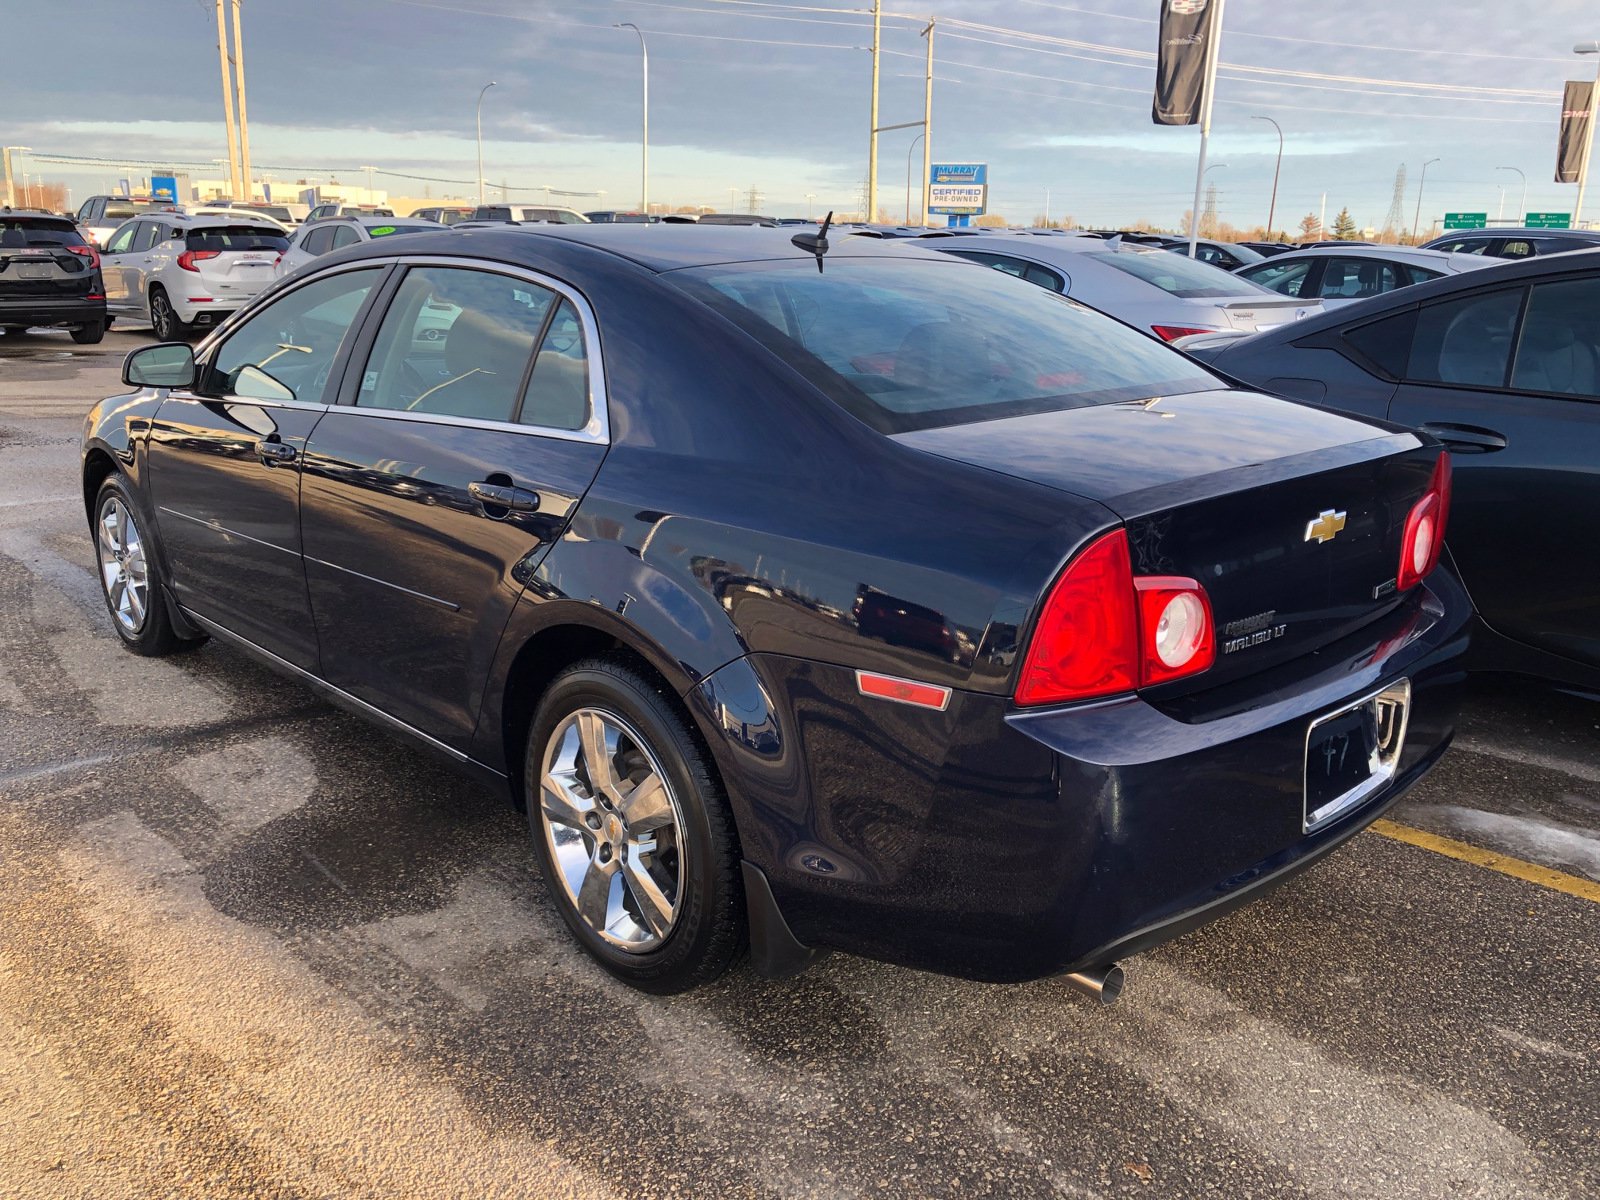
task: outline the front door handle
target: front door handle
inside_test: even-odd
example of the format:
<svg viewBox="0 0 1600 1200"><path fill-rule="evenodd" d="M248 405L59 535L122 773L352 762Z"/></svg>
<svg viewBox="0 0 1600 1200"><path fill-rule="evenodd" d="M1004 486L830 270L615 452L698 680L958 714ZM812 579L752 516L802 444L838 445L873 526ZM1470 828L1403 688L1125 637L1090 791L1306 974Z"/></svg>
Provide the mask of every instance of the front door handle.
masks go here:
<svg viewBox="0 0 1600 1200"><path fill-rule="evenodd" d="M1421 429L1452 448L1468 452L1481 453L1505 449L1508 444L1507 438L1498 432L1480 427L1441 422L1423 424Z"/></svg>
<svg viewBox="0 0 1600 1200"><path fill-rule="evenodd" d="M280 441L264 441L258 444L258 455L265 464L269 466L292 463L297 455L295 447L285 444Z"/></svg>
<svg viewBox="0 0 1600 1200"><path fill-rule="evenodd" d="M539 510L540 502L537 492L512 486L485 481L476 481L468 484L468 492L488 517L498 515L487 510L495 509L521 513L531 513Z"/></svg>

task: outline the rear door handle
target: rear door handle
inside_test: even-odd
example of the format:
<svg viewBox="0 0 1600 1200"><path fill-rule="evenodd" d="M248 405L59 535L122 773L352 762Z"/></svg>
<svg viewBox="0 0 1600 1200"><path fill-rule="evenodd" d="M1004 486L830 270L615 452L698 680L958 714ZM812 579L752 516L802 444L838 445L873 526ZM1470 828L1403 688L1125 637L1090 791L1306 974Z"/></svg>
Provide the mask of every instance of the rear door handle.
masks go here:
<svg viewBox="0 0 1600 1200"><path fill-rule="evenodd" d="M469 495L484 509L496 508L523 513L531 513L539 510L540 502L538 493L525 489L483 481L475 481L468 484Z"/></svg>
<svg viewBox="0 0 1600 1200"><path fill-rule="evenodd" d="M285 444L280 441L264 441L258 444L258 455L267 466L291 463L297 456L296 450L293 446Z"/></svg>
<svg viewBox="0 0 1600 1200"><path fill-rule="evenodd" d="M1498 432L1479 427L1449 423L1428 423L1421 426L1422 430L1451 447L1471 452L1489 452L1504 449L1508 444L1507 438Z"/></svg>

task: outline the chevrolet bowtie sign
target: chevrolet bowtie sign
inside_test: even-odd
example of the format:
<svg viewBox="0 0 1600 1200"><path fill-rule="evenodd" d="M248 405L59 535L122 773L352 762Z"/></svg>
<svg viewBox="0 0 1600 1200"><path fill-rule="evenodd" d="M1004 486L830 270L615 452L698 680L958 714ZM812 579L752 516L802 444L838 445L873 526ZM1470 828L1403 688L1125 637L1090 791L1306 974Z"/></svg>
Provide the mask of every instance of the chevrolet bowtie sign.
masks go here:
<svg viewBox="0 0 1600 1200"><path fill-rule="evenodd" d="M1347 513L1342 511L1324 510L1316 519L1308 523L1304 540L1308 542L1315 541L1322 544L1332 540L1346 527Z"/></svg>

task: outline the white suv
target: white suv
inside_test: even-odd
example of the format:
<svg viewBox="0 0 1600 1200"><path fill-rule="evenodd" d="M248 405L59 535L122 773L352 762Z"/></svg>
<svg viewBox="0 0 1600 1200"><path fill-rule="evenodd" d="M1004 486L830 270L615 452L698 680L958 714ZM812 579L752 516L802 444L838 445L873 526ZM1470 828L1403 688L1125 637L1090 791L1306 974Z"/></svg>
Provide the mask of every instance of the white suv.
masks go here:
<svg viewBox="0 0 1600 1200"><path fill-rule="evenodd" d="M193 216L172 211L139 217L122 225L106 242L102 255L102 271L106 292L108 316L151 325L159 341L178 340L198 328L214 326L272 282L277 261L289 245L283 232L258 220L242 221L221 216Z"/></svg>
<svg viewBox="0 0 1600 1200"><path fill-rule="evenodd" d="M448 227L440 223L412 218L346 216L325 218L303 224L295 233L275 269L276 276L282 277L328 252L376 238L422 232L440 232Z"/></svg>

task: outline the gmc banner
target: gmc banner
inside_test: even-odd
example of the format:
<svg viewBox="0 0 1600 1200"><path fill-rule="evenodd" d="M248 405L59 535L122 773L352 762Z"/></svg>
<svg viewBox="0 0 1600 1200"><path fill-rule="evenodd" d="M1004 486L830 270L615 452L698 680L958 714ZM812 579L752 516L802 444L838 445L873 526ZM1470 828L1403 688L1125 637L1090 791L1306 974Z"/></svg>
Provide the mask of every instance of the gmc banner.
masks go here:
<svg viewBox="0 0 1600 1200"><path fill-rule="evenodd" d="M1590 113L1594 83L1567 81L1565 91L1558 146L1558 156L1555 183L1577 183L1579 179L1585 148L1591 140Z"/></svg>
<svg viewBox="0 0 1600 1200"><path fill-rule="evenodd" d="M1157 125L1193 125L1199 123L1205 83L1207 51L1215 30L1216 4L1209 0L1162 0L1158 47L1158 62L1152 120Z"/></svg>

